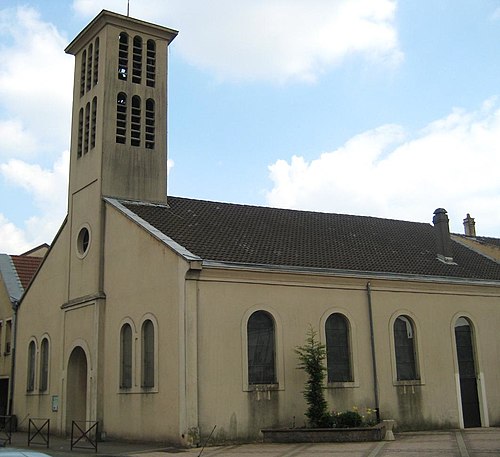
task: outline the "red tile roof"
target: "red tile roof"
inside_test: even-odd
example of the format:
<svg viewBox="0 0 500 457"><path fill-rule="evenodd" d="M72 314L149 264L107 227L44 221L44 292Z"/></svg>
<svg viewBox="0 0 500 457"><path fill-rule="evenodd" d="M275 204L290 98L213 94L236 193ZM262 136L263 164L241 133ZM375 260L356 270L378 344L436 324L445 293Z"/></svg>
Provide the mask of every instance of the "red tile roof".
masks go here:
<svg viewBox="0 0 500 457"><path fill-rule="evenodd" d="M35 257L20 255L11 255L12 262L13 262L20 280L23 288L26 289L29 284L34 276L40 265L43 259L44 258L39 257Z"/></svg>

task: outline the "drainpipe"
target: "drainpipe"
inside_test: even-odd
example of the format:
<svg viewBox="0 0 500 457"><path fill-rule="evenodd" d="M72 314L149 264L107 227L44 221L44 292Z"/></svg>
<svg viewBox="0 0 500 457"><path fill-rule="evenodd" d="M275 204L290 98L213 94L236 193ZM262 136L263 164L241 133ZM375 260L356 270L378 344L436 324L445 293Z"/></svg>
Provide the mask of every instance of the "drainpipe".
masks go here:
<svg viewBox="0 0 500 457"><path fill-rule="evenodd" d="M9 394L8 415L13 415L13 407L14 389L15 381L14 383L15 371L16 349L17 323L17 317L19 306L19 301L11 296L12 307L13 311L13 315L11 343L11 371L9 389Z"/></svg>
<svg viewBox="0 0 500 457"><path fill-rule="evenodd" d="M371 286L370 282L367 282L366 286L368 302L369 316L370 329L371 349L372 360L373 376L374 389L375 407L377 423L380 422L379 400L378 385L377 367L376 363L375 342L374 333L373 318L372 303Z"/></svg>

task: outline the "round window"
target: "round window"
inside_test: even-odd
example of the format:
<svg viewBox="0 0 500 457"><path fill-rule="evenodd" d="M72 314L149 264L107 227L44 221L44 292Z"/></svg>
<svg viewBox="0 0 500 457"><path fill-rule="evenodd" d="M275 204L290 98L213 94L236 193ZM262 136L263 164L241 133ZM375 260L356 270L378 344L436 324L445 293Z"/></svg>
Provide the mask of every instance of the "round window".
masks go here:
<svg viewBox="0 0 500 457"><path fill-rule="evenodd" d="M80 231L78 235L77 242L77 247L78 253L81 257L85 256L88 251L90 243L90 232L88 228L87 227L83 227Z"/></svg>

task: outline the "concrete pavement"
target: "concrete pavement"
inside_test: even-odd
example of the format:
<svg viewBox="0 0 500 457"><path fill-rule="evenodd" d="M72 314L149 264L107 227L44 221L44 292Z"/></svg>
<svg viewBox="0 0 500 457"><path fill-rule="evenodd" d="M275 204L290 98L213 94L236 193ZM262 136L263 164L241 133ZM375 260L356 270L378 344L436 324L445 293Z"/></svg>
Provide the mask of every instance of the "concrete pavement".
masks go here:
<svg viewBox="0 0 500 457"><path fill-rule="evenodd" d="M500 428L480 428L461 430L418 432L396 434L396 441L390 441L359 443L311 443L289 444L266 444L260 443L207 447L202 452L202 448L188 449L179 449L154 443L128 443L107 441L98 443L98 453L91 449L75 449L71 452L69 440L58 437L50 437L50 448L39 445L30 446L30 450L42 452L54 457L91 455L103 457L164 457L175 454L187 457L303 457L397 457L401 456L406 457L500 457ZM14 433L11 446L27 449L27 435L23 433Z"/></svg>

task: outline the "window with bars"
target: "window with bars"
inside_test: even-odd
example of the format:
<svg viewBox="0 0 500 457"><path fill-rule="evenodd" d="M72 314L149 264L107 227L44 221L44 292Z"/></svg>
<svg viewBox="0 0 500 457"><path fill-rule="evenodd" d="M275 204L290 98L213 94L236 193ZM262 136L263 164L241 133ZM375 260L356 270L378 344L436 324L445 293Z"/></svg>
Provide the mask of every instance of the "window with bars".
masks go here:
<svg viewBox="0 0 500 457"><path fill-rule="evenodd" d="M248 384L272 384L276 383L275 355L275 326L273 317L268 313L264 311L256 311L250 317L247 324L248 376Z"/></svg>
<svg viewBox="0 0 500 457"><path fill-rule="evenodd" d="M49 342L47 338L43 338L40 348L40 364L39 387L39 391L43 392L47 391L48 387L49 363Z"/></svg>
<svg viewBox="0 0 500 457"><path fill-rule="evenodd" d="M327 360L327 378L328 382L349 382L353 380L351 365L350 336L349 322L345 316L339 313L334 313L327 319L325 327Z"/></svg>
<svg viewBox="0 0 500 457"><path fill-rule="evenodd" d="M129 38L127 33L123 32L119 36L119 44L118 67L118 79L127 80L128 72L128 53L129 43L128 45Z"/></svg>
<svg viewBox="0 0 500 457"><path fill-rule="evenodd" d="M155 87L156 69L156 44L154 40L147 40L147 49L146 72L146 82L147 86L151 87Z"/></svg>
<svg viewBox="0 0 500 457"><path fill-rule="evenodd" d="M83 121L84 111L82 107L79 111L78 131L77 156L79 159L82 155L83 149Z"/></svg>
<svg viewBox="0 0 500 457"><path fill-rule="evenodd" d="M86 69L87 53L85 49L82 54L81 66L80 83L80 97L82 97L85 93L85 85Z"/></svg>
<svg viewBox="0 0 500 457"><path fill-rule="evenodd" d="M117 96L116 131L116 143L126 144L127 117L127 95L121 91Z"/></svg>
<svg viewBox="0 0 500 457"><path fill-rule="evenodd" d="M94 87L96 85L98 81L99 61L99 39L98 37L95 39L94 48L93 70L93 83Z"/></svg>
<svg viewBox="0 0 500 457"><path fill-rule="evenodd" d="M410 318L406 316L399 316L394 323L394 337L396 364L397 381L415 380L419 379L416 362L415 343L415 334L414 325Z"/></svg>
<svg viewBox="0 0 500 457"><path fill-rule="evenodd" d="M84 145L83 152L86 153L89 151L90 128L90 103L87 103L85 109L84 133Z"/></svg>
<svg viewBox="0 0 500 457"><path fill-rule="evenodd" d="M132 61L133 61L132 68L132 82L140 85L142 78L142 61L143 57L142 52L142 38L139 36L135 36L133 40L133 48Z"/></svg>
<svg viewBox="0 0 500 457"><path fill-rule="evenodd" d="M132 388L132 329L130 324L124 324L121 329L120 340L120 388Z"/></svg>
<svg viewBox="0 0 500 457"><path fill-rule="evenodd" d="M155 375L155 365L154 330L154 326L152 321L148 319L142 324L142 340L141 338L142 346L142 376L141 387L148 388L154 387Z"/></svg>
<svg viewBox="0 0 500 457"><path fill-rule="evenodd" d="M97 123L96 125L97 117L97 99L95 96L92 101L91 125L91 134L90 147L94 149L96 142L96 133Z"/></svg>
<svg viewBox="0 0 500 457"><path fill-rule="evenodd" d="M34 391L35 385L35 373L36 351L36 345L34 341L30 341L28 348L28 361L27 384L27 391L30 392Z"/></svg>
<svg viewBox="0 0 500 457"><path fill-rule="evenodd" d="M131 118L131 125L130 123L131 131L131 146L141 146L141 98L137 95L132 97Z"/></svg>
<svg viewBox="0 0 500 457"><path fill-rule="evenodd" d="M155 145L155 103L153 99L147 99L146 103L145 124L145 147L148 149L154 149Z"/></svg>
<svg viewBox="0 0 500 457"><path fill-rule="evenodd" d="M90 44L88 49L87 60L87 65L86 86L86 91L88 91L91 89L92 79L92 71L93 67L92 63L93 53L93 44Z"/></svg>

